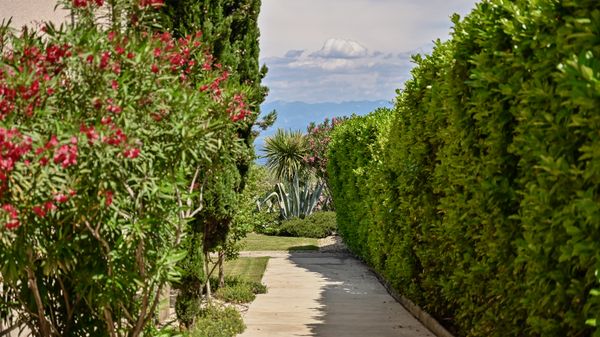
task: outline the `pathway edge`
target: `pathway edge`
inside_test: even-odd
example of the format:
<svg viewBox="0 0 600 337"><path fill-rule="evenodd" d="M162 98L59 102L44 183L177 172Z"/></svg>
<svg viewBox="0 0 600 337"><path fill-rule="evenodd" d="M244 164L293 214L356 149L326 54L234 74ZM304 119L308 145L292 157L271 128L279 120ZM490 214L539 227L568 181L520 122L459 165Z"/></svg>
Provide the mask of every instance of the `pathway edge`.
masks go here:
<svg viewBox="0 0 600 337"><path fill-rule="evenodd" d="M419 306L393 288L386 279L385 279L369 265L365 263L369 270L374 274L390 295L406 309L413 316L419 321L435 335L438 337L455 337L433 317Z"/></svg>

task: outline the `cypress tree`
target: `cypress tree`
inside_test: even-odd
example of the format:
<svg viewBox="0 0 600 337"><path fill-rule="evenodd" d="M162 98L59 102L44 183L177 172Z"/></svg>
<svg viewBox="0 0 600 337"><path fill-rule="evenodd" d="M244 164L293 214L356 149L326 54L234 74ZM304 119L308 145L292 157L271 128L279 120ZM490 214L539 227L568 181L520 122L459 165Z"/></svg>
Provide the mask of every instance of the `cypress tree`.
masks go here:
<svg viewBox="0 0 600 337"><path fill-rule="evenodd" d="M258 134L251 129L255 124L264 130L273 123L276 117L275 112L271 112L259 121L260 105L266 97L268 89L260 84L267 72L266 66L259 67L259 41L260 33L258 25L258 17L260 12L261 0L165 0L163 26L168 29L176 36L182 37L189 33L199 31L203 33L204 40L216 61L232 71L231 79L251 88L247 94L251 110L255 112L244 125L239 127L238 132L239 138L243 140L247 148L247 154L237 159L237 167L241 176L240 184L236 190L241 193L243 191L249 166L254 158L253 143Z"/></svg>
<svg viewBox="0 0 600 337"><path fill-rule="evenodd" d="M247 119L245 123L238 123L237 136L243 144L241 153L230 159L219 158L222 166L221 175L208 178L206 181L212 183L205 192L206 207L192 222L191 230L194 237L199 234L203 234L203 240L193 241L194 247L190 247L190 258L197 256L200 251L206 260L209 251L224 243L234 217L237 198L244 190L250 166L255 157L253 143L258 133L252 131L255 124L264 130L275 121L275 112L268 114L262 121L258 121L260 106L267 94L268 89L260 84L267 72L267 67L259 67L259 35L258 18L262 0L165 0L161 25L176 37L181 37L201 31L207 51L214 57L214 62L220 64L231 73L229 81L235 81L249 90L244 91L251 111L255 113ZM201 289L197 289L201 282L188 282L190 283L177 285L184 288L189 286L195 289L180 292L183 296L177 301L182 303L178 318L189 321L196 311L186 303L199 303L190 297L197 296ZM210 296L209 273L208 264L204 261L204 275L208 296ZM219 252L219 274L222 284L224 253ZM196 270L185 270L184 274L189 274L197 278L203 273ZM194 268L200 267L195 263Z"/></svg>

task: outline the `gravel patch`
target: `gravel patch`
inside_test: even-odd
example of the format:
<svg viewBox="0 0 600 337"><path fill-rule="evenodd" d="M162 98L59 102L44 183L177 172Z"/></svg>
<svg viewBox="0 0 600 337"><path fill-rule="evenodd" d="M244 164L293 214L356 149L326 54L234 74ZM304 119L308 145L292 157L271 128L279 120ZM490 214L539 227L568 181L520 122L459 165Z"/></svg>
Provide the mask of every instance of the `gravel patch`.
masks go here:
<svg viewBox="0 0 600 337"><path fill-rule="evenodd" d="M319 240L319 252L339 252L344 253L348 252L347 246L343 242L342 238L338 235L333 235Z"/></svg>

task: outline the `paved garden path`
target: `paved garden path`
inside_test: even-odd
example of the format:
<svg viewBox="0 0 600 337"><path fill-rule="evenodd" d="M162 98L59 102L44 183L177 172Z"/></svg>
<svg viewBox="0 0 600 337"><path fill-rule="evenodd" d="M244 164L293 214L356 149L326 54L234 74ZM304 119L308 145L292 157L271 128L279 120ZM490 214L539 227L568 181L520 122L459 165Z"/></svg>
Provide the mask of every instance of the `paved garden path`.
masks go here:
<svg viewBox="0 0 600 337"><path fill-rule="evenodd" d="M313 253L253 252L245 256L271 256L262 282L268 286L268 293L257 297L243 317L248 329L239 337L282 337L305 336L330 337L435 337L427 329L390 296L374 275L361 262L347 254L341 253Z"/></svg>

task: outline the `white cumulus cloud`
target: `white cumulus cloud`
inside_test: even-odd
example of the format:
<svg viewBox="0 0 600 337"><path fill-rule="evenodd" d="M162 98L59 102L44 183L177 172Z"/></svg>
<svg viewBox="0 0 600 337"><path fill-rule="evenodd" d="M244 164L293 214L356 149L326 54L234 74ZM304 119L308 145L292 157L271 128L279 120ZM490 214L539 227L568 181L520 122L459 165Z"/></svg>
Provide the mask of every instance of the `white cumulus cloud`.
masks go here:
<svg viewBox="0 0 600 337"><path fill-rule="evenodd" d="M356 41L334 38L329 38L325 43L321 49L311 54L311 56L317 57L328 58L337 58L346 59L359 58L364 57L368 55L368 50L363 46Z"/></svg>
<svg viewBox="0 0 600 337"><path fill-rule="evenodd" d="M409 76L409 71L413 65L410 61L410 52L398 54L391 53L387 54L380 51L369 52L367 48L357 43L335 43L336 39L329 39L319 51L290 51L283 56L266 58L262 60L269 68L269 72L263 83L270 88L269 98L273 100L315 102L383 99L388 101L396 96L395 90L402 87L403 83Z"/></svg>

